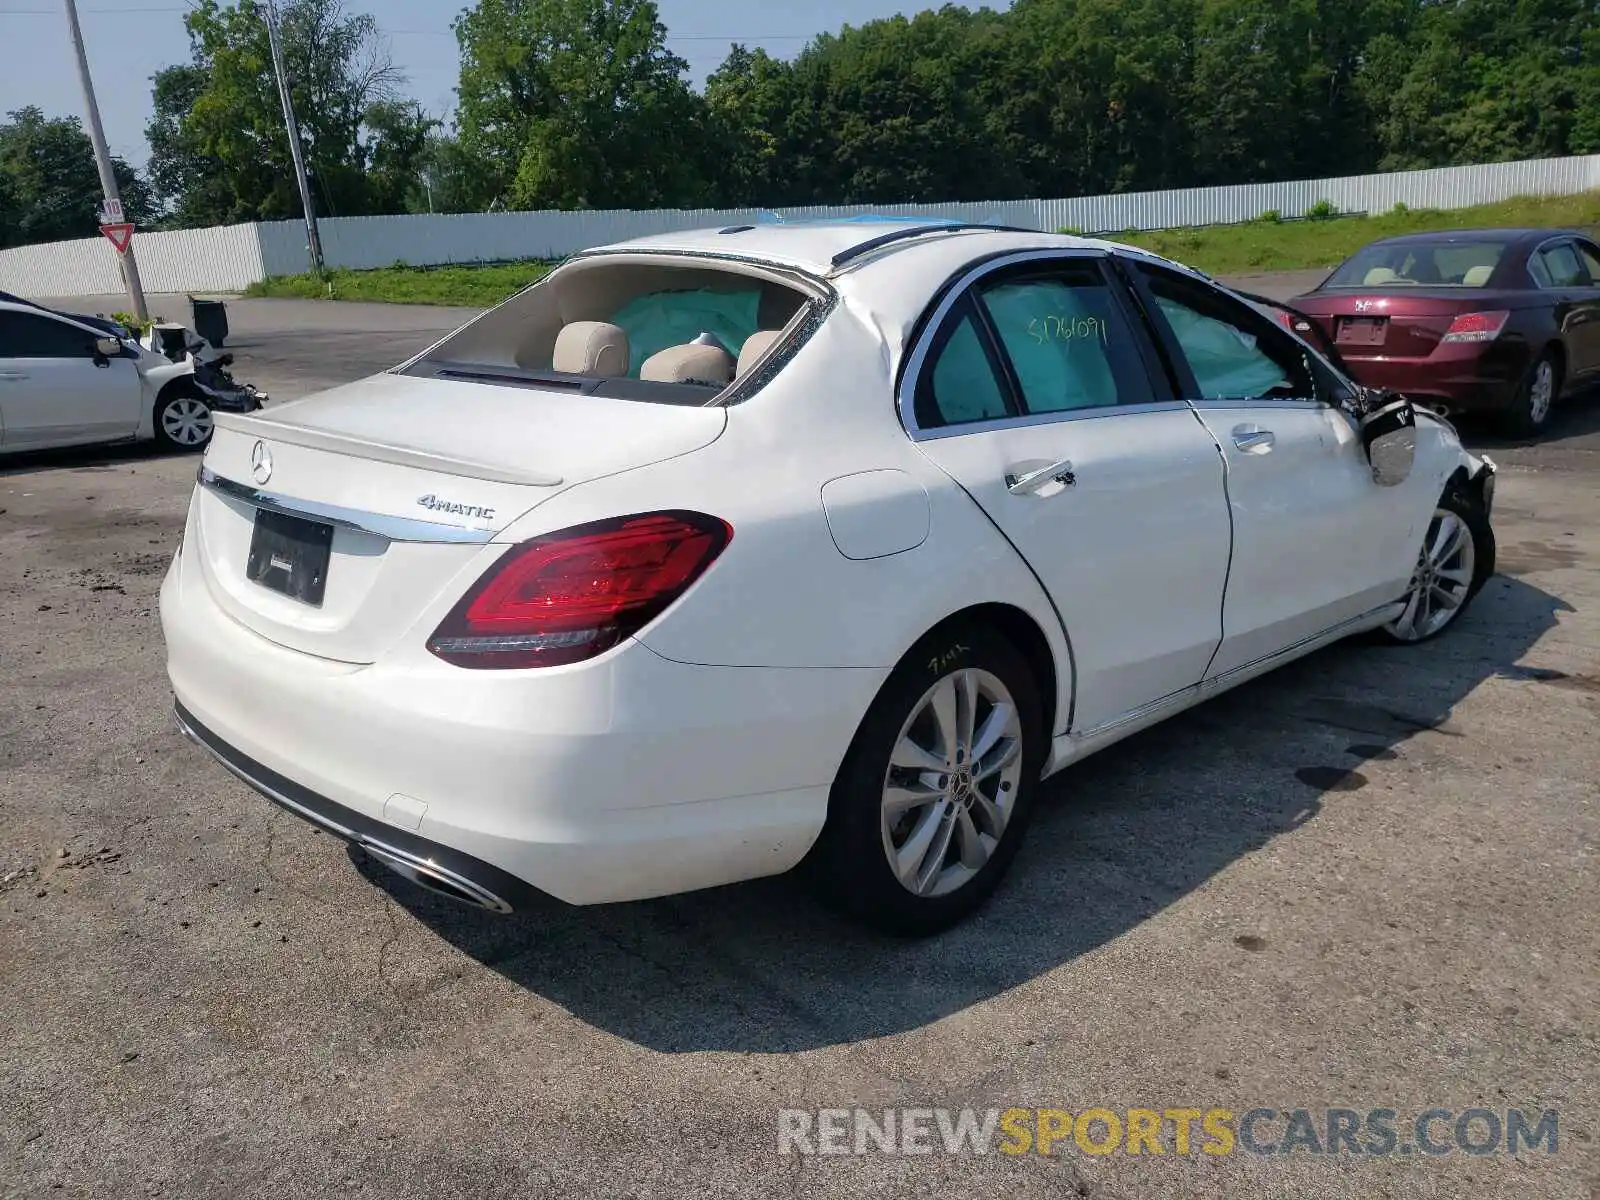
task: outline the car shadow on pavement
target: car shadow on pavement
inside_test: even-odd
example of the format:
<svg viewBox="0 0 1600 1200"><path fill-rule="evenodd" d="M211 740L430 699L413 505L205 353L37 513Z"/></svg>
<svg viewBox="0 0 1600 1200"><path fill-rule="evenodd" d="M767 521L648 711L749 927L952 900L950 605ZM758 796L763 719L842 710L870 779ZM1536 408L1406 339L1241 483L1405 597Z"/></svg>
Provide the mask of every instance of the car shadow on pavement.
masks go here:
<svg viewBox="0 0 1600 1200"><path fill-rule="evenodd" d="M1449 737L1453 707L1489 677L1544 678L1517 663L1568 605L1519 579L1494 577L1459 627L1431 644L1400 648L1350 640L1191 709L1052 778L1013 870L987 907L960 926L928 941L893 940L868 933L819 907L792 876L647 902L581 909L551 901L508 918L482 913L418 889L352 850L362 873L457 949L598 1028L658 1051L786 1052L853 1042L917 1028L1017 987L1115 938L1181 898L1235 861L1318 816L1323 803L1382 804L1359 794L1367 782L1361 768L1419 734Z"/></svg>
<svg viewBox="0 0 1600 1200"><path fill-rule="evenodd" d="M1484 414L1458 414L1448 419L1457 427L1465 445L1474 451L1520 449L1538 445L1555 445L1600 433L1600 387L1589 387L1576 394L1566 397L1554 409L1545 430L1535 438L1519 438L1504 434L1494 419Z"/></svg>
<svg viewBox="0 0 1600 1200"><path fill-rule="evenodd" d="M0 458L0 479L73 469L93 471L114 470L131 464L192 455L198 465L201 457L192 451L163 449L150 441L137 443L121 442L94 446L28 451Z"/></svg>

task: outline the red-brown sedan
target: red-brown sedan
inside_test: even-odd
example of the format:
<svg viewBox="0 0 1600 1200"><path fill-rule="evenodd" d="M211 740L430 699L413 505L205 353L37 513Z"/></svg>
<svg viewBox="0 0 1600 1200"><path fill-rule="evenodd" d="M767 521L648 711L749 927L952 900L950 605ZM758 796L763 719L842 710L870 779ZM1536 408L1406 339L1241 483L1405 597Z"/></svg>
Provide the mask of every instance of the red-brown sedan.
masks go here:
<svg viewBox="0 0 1600 1200"><path fill-rule="evenodd" d="M1545 428L1556 400L1600 375L1600 247L1583 233L1558 230L1484 229L1403 236L1371 243L1342 264L1315 290L1288 303L1316 321L1360 384L1401 392L1414 402L1444 413L1487 412L1498 414L1511 432L1530 437Z"/></svg>

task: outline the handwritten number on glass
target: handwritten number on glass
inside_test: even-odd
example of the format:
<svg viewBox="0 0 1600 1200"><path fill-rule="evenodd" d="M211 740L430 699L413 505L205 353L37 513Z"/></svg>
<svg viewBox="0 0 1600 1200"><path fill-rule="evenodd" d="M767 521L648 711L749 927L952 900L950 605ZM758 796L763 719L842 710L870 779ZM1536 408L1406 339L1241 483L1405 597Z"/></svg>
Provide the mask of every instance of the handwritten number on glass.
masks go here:
<svg viewBox="0 0 1600 1200"><path fill-rule="evenodd" d="M1103 344L1108 343L1108 328L1106 322L1095 316L1063 316L1054 314L1031 319L1026 331L1035 344L1041 345L1051 342L1071 342L1096 338Z"/></svg>

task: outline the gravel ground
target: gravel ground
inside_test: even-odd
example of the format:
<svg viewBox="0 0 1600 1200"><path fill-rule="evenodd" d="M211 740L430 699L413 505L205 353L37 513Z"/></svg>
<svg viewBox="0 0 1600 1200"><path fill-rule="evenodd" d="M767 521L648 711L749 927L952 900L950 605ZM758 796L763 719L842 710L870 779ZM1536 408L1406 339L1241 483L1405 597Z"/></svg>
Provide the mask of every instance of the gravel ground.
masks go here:
<svg viewBox="0 0 1600 1200"><path fill-rule="evenodd" d="M449 905L389 878L231 779L173 731L155 604L196 467L193 459L118 452L42 456L0 467L0 1196L746 1197L828 1196L1360 1198L1600 1197L1600 819L1595 808L1600 766L1600 408L1573 409L1544 445L1490 449L1504 466L1497 512L1501 571L1457 630L1424 648L1339 645L1140 735L1058 776L1008 884L982 917L929 943L885 942L838 923L784 879L643 904L493 918ZM1058 1155L784 1157L777 1152L778 1109L853 1106L1297 1109L1558 1109L1559 1150L1508 1156L1089 1156L1068 1143ZM286 396L385 366L456 323L451 311L257 301L231 308L241 375Z"/></svg>

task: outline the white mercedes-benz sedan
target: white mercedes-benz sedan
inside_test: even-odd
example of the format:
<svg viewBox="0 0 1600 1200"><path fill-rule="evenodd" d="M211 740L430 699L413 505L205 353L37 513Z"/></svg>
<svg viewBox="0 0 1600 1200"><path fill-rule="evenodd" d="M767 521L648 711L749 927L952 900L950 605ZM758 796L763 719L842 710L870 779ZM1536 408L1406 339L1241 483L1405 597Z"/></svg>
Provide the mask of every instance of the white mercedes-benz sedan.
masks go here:
<svg viewBox="0 0 1600 1200"><path fill-rule="evenodd" d="M1332 641L1367 631L1407 644L1433 637L1458 619L1493 568L1493 463L1465 452L1449 425L1393 396L1358 389L1325 354L1207 277L1132 248L1063 236L941 222L843 222L735 227L660 236L577 254L549 276L391 371L250 416L219 415L160 603L178 719L188 735L265 796L424 886L505 913L539 891L577 905L659 896L804 868L824 895L880 928L925 934L963 917L992 891L1020 846L1043 778L1139 729Z"/></svg>

